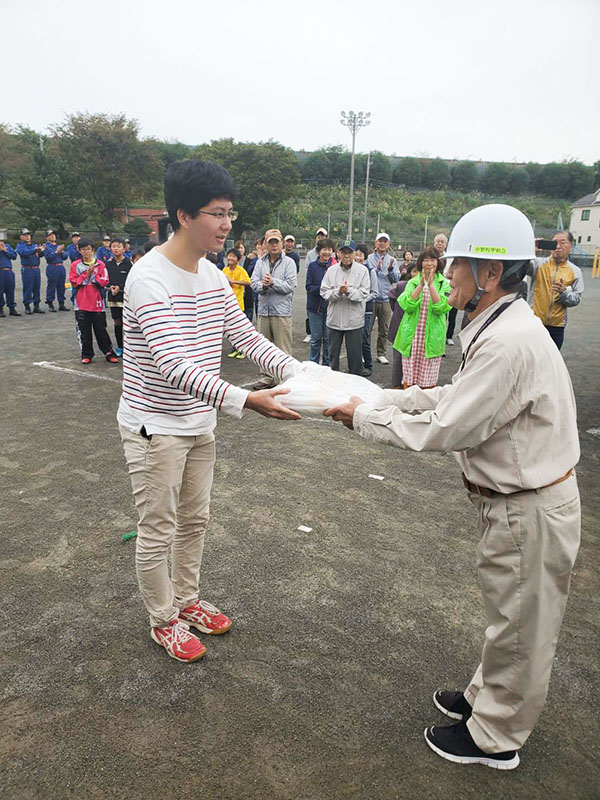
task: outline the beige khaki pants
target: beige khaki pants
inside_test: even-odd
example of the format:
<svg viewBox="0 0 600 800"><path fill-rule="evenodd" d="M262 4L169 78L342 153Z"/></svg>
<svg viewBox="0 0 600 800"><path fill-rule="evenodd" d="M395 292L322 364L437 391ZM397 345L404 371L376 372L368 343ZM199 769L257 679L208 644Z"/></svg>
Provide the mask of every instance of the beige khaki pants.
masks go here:
<svg viewBox="0 0 600 800"><path fill-rule="evenodd" d="M375 321L377 321L377 328L378 332L376 346L377 356L386 356L388 341L387 336L392 315L391 308L389 302L382 303L380 302L373 302L373 315L371 329L371 333L375 326Z"/></svg>
<svg viewBox="0 0 600 800"><path fill-rule="evenodd" d="M288 355L292 355L292 317L263 316L259 316L259 320L258 329L260 333L277 347ZM276 383L276 378L268 372L260 372L261 378L266 382Z"/></svg>
<svg viewBox="0 0 600 800"><path fill-rule="evenodd" d="M139 520L136 545L136 570L143 601L150 616L150 626L163 627L178 616L179 611L198 599L199 574L206 530L209 519L210 496L215 458L214 434L198 436L173 436L154 434L150 440L119 426ZM171 578L168 571L169 551L171 556Z"/></svg>
<svg viewBox="0 0 600 800"><path fill-rule="evenodd" d="M571 571L577 554L580 538L580 501L575 475L549 488L488 499L474 493L468 494L478 513L478 529L480 540L477 550L477 568L488 620L481 662L464 694L474 711L466 724L476 744L485 752L492 753L519 749L532 731L545 702L555 650L568 595Z"/></svg>

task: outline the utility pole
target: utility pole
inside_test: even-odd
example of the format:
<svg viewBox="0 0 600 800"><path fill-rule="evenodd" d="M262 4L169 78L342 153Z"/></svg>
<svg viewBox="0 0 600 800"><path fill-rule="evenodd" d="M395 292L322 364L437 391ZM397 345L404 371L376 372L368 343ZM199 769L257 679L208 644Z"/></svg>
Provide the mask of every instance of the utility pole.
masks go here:
<svg viewBox="0 0 600 800"><path fill-rule="evenodd" d="M366 242L367 213L368 207L369 178L370 168L370 153L369 151L367 158L366 174L365 197L364 213L363 228L363 232L362 241Z"/></svg>
<svg viewBox="0 0 600 800"><path fill-rule="evenodd" d="M361 111L356 114L352 110L347 113L341 110L341 116L340 123L349 128L352 138L351 164L348 223L348 238L352 238L353 232L353 202L354 180L355 150L355 146L356 134L361 127L365 127L370 124L370 112L365 113Z"/></svg>
<svg viewBox="0 0 600 800"><path fill-rule="evenodd" d="M428 222L428 214L426 217L425 223L425 227L423 243L423 248L425 248L427 240Z"/></svg>

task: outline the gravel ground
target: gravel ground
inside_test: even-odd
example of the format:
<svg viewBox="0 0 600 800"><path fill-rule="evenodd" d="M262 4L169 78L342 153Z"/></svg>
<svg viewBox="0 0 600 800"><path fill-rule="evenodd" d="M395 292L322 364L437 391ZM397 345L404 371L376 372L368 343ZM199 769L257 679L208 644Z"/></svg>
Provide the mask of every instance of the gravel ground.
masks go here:
<svg viewBox="0 0 600 800"><path fill-rule="evenodd" d="M424 726L445 721L430 701L435 688L463 688L478 662L485 625L476 576L474 518L453 457L439 454L418 455L372 445L328 420L277 423L249 413L241 421L221 416L217 431L218 456L209 533L201 579L202 593L235 619L230 634L207 639L208 656L191 666L172 661L151 641L134 574L134 542L121 542L122 534L135 529L135 515L115 420L121 368L97 359L87 370L79 364L72 313L0 320L0 359L4 411L2 467L2 649L0 659L0 797L5 798L205 798L209 800L387 800L393 798L600 798L597 711L592 699L598 696L598 555L600 456L599 354L600 283L587 272L585 302L572 312L563 353L577 392L582 456L578 471L583 503L583 538L545 710L523 751L521 767L510 773L447 764L423 743ZM303 288L295 296L294 353L305 360ZM242 385L257 374L250 362L223 359L223 376ZM441 380L447 381L459 363L458 345L443 362ZM391 367L376 365L372 380L387 386Z"/></svg>

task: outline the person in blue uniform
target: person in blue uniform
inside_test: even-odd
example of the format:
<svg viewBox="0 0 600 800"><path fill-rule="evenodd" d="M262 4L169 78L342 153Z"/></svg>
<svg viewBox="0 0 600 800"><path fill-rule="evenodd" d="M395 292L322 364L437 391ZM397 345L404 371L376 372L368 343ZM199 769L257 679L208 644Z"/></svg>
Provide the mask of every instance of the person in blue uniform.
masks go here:
<svg viewBox="0 0 600 800"><path fill-rule="evenodd" d="M111 238L108 234L103 237L103 245L97 249L96 258L101 261L106 265L112 257L112 252L110 248Z"/></svg>
<svg viewBox="0 0 600 800"><path fill-rule="evenodd" d="M67 247L67 252L71 263L78 260L81 260L81 254L79 251L78 244L81 237L79 232L75 231L71 234L71 243Z"/></svg>
<svg viewBox="0 0 600 800"><path fill-rule="evenodd" d="M0 317L5 317L4 309L4 305L8 306L10 316L20 316L20 313L16 311L15 294L15 278L11 263L17 258L17 254L12 247L2 240L0 240Z"/></svg>
<svg viewBox="0 0 600 800"><path fill-rule="evenodd" d="M44 248L43 255L47 262L46 271L47 282L46 295L46 302L50 312L56 312L54 305L55 295L59 305L58 311L67 311L65 304L65 290L66 270L62 262L68 258L68 254L65 250L64 245L56 243L56 233L51 229L46 230L46 244Z"/></svg>
<svg viewBox="0 0 600 800"><path fill-rule="evenodd" d="M20 232L20 241L17 245L16 250L21 262L21 268L23 292L23 301L25 309L25 314L41 314L45 313L40 307L40 288L41 284L40 261L40 256L43 246L31 242L31 232L26 228L22 228ZM33 302L33 312L30 306Z"/></svg>
<svg viewBox="0 0 600 800"><path fill-rule="evenodd" d="M124 257L130 260L131 262L133 253L132 255L131 243L129 239L125 239L124 242L125 246L124 253L123 252ZM112 241L111 243L111 252L112 250Z"/></svg>

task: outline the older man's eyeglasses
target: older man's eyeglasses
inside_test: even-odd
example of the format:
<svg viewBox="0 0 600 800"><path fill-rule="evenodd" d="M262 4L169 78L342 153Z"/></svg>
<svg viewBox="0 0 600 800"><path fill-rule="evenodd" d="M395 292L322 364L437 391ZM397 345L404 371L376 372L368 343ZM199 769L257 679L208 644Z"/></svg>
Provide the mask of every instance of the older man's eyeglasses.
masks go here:
<svg viewBox="0 0 600 800"><path fill-rule="evenodd" d="M239 212L235 210L224 211L220 210L219 211L209 212L203 211L199 209L197 213L200 213L212 216L219 220L223 220L227 217L232 221L238 220Z"/></svg>

